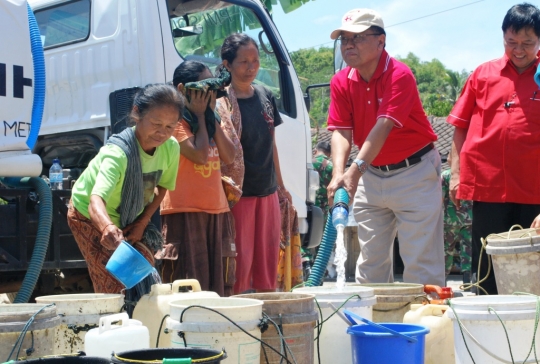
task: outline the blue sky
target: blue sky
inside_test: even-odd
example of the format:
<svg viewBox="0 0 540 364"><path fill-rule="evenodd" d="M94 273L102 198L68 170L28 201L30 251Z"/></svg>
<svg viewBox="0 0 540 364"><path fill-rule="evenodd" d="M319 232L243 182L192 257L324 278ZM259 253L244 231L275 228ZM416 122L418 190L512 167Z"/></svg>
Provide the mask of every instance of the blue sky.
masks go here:
<svg viewBox="0 0 540 364"><path fill-rule="evenodd" d="M393 56L405 56L411 51L423 61L430 61L434 58L438 59L449 69L456 71L466 70L471 71L483 62L500 57L504 53L501 27L503 18L510 7L523 1L516 0L342 0L311 0L296 10L285 15L279 5L273 8L274 20L287 46L290 51L322 45L334 47L329 37L331 31L340 26L343 14L353 8L372 8L380 13L384 21L387 34L387 51ZM538 1L528 0L538 6Z"/></svg>

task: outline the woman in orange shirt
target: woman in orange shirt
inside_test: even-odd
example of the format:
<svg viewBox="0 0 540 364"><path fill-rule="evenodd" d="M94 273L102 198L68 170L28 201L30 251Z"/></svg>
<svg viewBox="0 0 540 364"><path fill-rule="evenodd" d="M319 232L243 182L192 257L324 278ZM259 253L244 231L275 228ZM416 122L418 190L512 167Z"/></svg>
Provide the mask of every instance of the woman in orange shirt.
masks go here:
<svg viewBox="0 0 540 364"><path fill-rule="evenodd" d="M220 160L227 164L232 162L236 152L236 148L230 138L223 130L213 113L216 108L216 91L205 92L185 89L184 84L213 77L208 67L199 62L185 61L178 66L174 74L173 85L188 99L183 119L173 134L180 144L180 162L178 172L176 189L167 193L161 206L162 230L166 242L163 254L163 263L161 271L164 282L171 282L177 279L193 278L198 280L202 289L216 292L221 296L231 295L234 282L235 260L236 253L234 244L235 232L233 219L222 184L220 168ZM221 115L222 123L230 120L230 115Z"/></svg>

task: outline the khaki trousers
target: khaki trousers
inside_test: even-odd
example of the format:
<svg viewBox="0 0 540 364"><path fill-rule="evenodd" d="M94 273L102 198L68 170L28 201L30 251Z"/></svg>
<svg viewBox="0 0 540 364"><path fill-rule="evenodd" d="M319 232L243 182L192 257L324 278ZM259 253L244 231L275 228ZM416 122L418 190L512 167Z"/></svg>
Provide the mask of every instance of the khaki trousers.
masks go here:
<svg viewBox="0 0 540 364"><path fill-rule="evenodd" d="M444 256L442 192L440 179L441 171L441 163L438 151L434 149L422 157L420 162L412 166L396 170L385 172L370 166L359 182L353 205L353 213L358 226L358 234L361 252L357 262L356 279L357 283L393 283L393 243L397 233L400 249L400 254L404 264L403 281L409 283L431 284L445 286L445 265Z"/></svg>

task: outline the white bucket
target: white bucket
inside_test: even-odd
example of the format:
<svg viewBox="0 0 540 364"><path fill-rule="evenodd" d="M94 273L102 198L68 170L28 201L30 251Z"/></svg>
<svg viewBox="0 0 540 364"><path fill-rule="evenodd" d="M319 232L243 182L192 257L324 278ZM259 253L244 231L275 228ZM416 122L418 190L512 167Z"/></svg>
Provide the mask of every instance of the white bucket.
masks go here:
<svg viewBox="0 0 540 364"><path fill-rule="evenodd" d="M149 331L140 321L131 319L126 312L115 314L99 318L99 327L89 331L85 337L85 351L88 356L105 358L109 359L113 353L142 349L149 349L150 343ZM121 325L111 325L117 321L121 321Z"/></svg>
<svg viewBox="0 0 540 364"><path fill-rule="evenodd" d="M333 307L338 308L344 304L340 311L341 312L345 309L372 321L372 308L377 302L373 288L356 285L347 285L341 289L334 287L303 287L294 289L293 292L314 294L317 302L321 309L323 322L336 311ZM340 358L339 364L352 363L352 354L351 341L347 332L348 324L336 314L322 324L319 340L319 345L321 364L336 363L336 358ZM317 338L317 332L315 334Z"/></svg>
<svg viewBox="0 0 540 364"><path fill-rule="evenodd" d="M224 348L228 356L222 363L260 364L261 336L259 325L262 315L263 301L253 299L228 297L230 298L221 298L189 299L170 302L170 317L167 321L167 329L172 330L171 337L171 344L173 348L186 347L195 347L219 350ZM238 328L220 314L224 315L257 339L252 338ZM193 305L203 306L207 308L186 308ZM211 309L220 313L212 312ZM180 332L184 337L179 336Z"/></svg>
<svg viewBox="0 0 540 364"><path fill-rule="evenodd" d="M525 292L540 295L540 253L540 237L535 229L525 229L490 235L486 238L487 244L486 251L492 258L497 287L499 294L511 294L515 292Z"/></svg>
<svg viewBox="0 0 540 364"><path fill-rule="evenodd" d="M403 323L409 323L421 325L427 327L430 331L425 338L425 360L424 364L455 364L454 341L454 333L452 321L446 313L449 309L447 305L425 304L412 304L410 311L405 314L403 319Z"/></svg>
<svg viewBox="0 0 540 364"><path fill-rule="evenodd" d="M115 313L119 313L124 303L124 296L120 294L70 294L68 295L55 295L36 297L36 302L43 304L55 303L58 315L61 316L61 323L58 327L54 336L54 354L65 354L74 353L84 350L84 342L86 333L91 329L97 326L101 317Z"/></svg>
<svg viewBox="0 0 540 364"><path fill-rule="evenodd" d="M57 315L56 307L53 306L44 308L36 316L35 314L46 305L40 304L2 304L0 307L0 362L7 361L11 353L11 360L16 360L18 351L20 357L36 358L53 354L54 336L57 327L60 323L60 319ZM35 315L33 322L27 329L21 346L17 341L28 322ZM34 350L27 352L28 349Z"/></svg>
<svg viewBox="0 0 540 364"><path fill-rule="evenodd" d="M408 312L412 303L421 303L427 299L424 290L424 285L418 284L396 282L394 283L353 284L365 287L370 287L374 289L374 293L377 299L377 303L373 308L373 317L372 321L377 322L394 323L402 323L404 315Z"/></svg>
<svg viewBox="0 0 540 364"><path fill-rule="evenodd" d="M135 307L132 318L138 320L149 329L150 335L150 344L151 348L156 348L157 338L161 325L161 332L159 336L159 342L157 347L164 348L171 348L171 335L164 333L165 326L161 324L164 317L170 313L169 302L187 299L204 298L211 297L218 298L219 294L209 291L201 291L200 283L194 279L187 279L183 280L177 280L170 284L156 284L152 285L150 293L142 296ZM186 292L182 291L182 288L188 288L192 289Z"/></svg>
<svg viewBox="0 0 540 364"><path fill-rule="evenodd" d="M469 354L469 350L475 362L484 364L493 363L512 363L509 346L510 346L514 363L523 363L530 351L530 354L526 363L536 363L534 353L531 349L535 327L535 318L537 310L537 296L495 295L489 296L463 297L451 299L450 303L451 309L445 313L453 320L456 364L473 363ZM535 337L536 343L536 352L540 354L540 330L537 330Z"/></svg>

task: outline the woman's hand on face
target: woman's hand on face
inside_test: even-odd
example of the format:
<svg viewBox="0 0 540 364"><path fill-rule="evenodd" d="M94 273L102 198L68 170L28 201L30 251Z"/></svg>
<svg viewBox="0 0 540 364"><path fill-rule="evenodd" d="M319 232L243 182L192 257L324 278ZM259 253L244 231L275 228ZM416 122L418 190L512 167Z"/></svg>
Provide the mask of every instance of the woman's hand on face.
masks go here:
<svg viewBox="0 0 540 364"><path fill-rule="evenodd" d="M147 222L142 221L138 219L133 222L133 223L126 226L123 230L123 234L127 241L128 241L133 244L133 243L141 241L142 238L144 234L144 232L147 226Z"/></svg>
<svg viewBox="0 0 540 364"><path fill-rule="evenodd" d="M118 227L113 224L109 224L103 229L102 236L100 242L102 246L109 250L115 250L120 244L124 240L124 236L122 232Z"/></svg>
<svg viewBox="0 0 540 364"><path fill-rule="evenodd" d="M186 91L189 96L190 100L186 105L188 109L192 112L196 114L204 114L205 111L211 97L212 92L205 92L193 89L189 89ZM215 96L214 99L215 101Z"/></svg>
<svg viewBox="0 0 540 364"><path fill-rule="evenodd" d="M213 90L207 92L210 93L210 101L209 105L212 111L213 109L213 112L216 108L216 101L217 91Z"/></svg>

